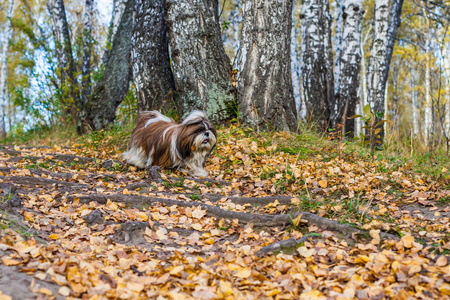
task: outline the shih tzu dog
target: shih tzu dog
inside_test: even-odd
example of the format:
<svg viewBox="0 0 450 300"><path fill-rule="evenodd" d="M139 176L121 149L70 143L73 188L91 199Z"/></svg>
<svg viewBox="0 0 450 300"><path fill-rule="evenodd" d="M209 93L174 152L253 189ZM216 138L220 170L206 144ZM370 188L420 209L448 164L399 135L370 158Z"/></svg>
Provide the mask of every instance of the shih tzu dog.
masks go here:
<svg viewBox="0 0 450 300"><path fill-rule="evenodd" d="M123 155L124 159L129 163L141 168L156 166L163 168L177 168L183 171L187 171L190 175L206 177L208 175L204 168L206 160L216 143L216 131L212 124L207 120L204 112L200 111L194 111L183 120L182 124L177 124L170 118L163 115L157 111L147 111L138 115L136 128L133 130L128 150Z"/></svg>

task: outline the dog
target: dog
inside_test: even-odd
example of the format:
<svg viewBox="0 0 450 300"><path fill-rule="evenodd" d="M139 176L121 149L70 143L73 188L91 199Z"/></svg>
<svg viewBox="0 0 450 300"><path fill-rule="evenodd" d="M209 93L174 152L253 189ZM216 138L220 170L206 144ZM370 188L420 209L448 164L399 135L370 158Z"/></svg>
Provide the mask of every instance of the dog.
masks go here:
<svg viewBox="0 0 450 300"><path fill-rule="evenodd" d="M185 118L181 124L178 124L168 117L163 115L157 111L145 111L138 115L136 126L132 133L131 140L127 151L122 155L127 162L140 168L148 168L152 166L158 166L162 168L175 168L197 177L206 177L208 174L204 168L206 161L217 141L215 128L206 118L205 113L201 111L193 111Z"/></svg>

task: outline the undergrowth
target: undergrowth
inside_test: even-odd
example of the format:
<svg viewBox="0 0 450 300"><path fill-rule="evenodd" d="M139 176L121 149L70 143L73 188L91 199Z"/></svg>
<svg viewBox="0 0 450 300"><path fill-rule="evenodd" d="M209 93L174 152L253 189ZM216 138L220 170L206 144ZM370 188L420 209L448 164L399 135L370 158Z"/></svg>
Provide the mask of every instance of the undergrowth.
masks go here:
<svg viewBox="0 0 450 300"><path fill-rule="evenodd" d="M398 137L388 135L385 140L384 149L375 153L374 157L371 157L369 148L360 146L360 143L347 141L338 146L338 142L329 138L325 133L317 133L311 126L303 124L299 127L300 134L281 132L257 132L251 129L241 127L237 125L232 125L232 129L219 127L218 134L218 144L232 138L238 140L242 138L249 138L258 143L259 147L267 148L276 144L276 149L271 152L296 156L298 160L315 160L319 158L323 161L338 159L351 162L364 161L371 161L377 172L388 172L397 171L419 173L424 174L436 179L450 179L450 158L446 153L444 146L434 148L432 152L424 148L420 140L402 140ZM10 145L49 146L86 146L93 149L102 150L114 153L126 151L131 133L134 127L134 120L128 122L114 125L107 129L80 136L76 134L75 127L36 128L15 136L10 136L0 142L0 144ZM270 176L271 172L270 166L265 166L265 176ZM288 184L290 180L284 180L279 184ZM253 155L266 155L267 153L256 153ZM290 170L285 170L288 175Z"/></svg>

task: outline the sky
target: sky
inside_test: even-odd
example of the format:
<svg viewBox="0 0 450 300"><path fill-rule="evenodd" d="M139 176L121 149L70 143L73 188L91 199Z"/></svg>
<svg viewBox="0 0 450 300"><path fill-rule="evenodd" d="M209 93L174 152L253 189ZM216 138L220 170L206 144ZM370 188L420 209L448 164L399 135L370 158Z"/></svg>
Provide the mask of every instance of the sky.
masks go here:
<svg viewBox="0 0 450 300"><path fill-rule="evenodd" d="M98 10L100 19L104 22L104 25L108 26L111 19L112 12L113 0L99 0L95 1L95 0L94 1Z"/></svg>

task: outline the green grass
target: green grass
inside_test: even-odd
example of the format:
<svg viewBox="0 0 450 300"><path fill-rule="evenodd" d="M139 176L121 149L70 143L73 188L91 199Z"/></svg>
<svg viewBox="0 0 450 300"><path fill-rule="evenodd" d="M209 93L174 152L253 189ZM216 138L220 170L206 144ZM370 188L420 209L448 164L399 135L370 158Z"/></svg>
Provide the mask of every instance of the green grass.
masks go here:
<svg viewBox="0 0 450 300"><path fill-rule="evenodd" d="M445 167L450 166L450 155L447 155L444 145L437 146L431 151L423 146L420 140L416 139L411 143L410 139L389 135L385 138L384 150L375 152L375 157L370 157L370 149L361 146L359 142L349 143L345 142L340 144L335 140L330 140L325 133L318 133L309 126L300 123L299 134L286 134L274 132L259 132L249 129L238 127L230 132L224 133L219 132L219 143L223 143L231 137L238 139L242 137L248 137L257 142L259 147L266 148L276 144L277 148L272 152L277 153L282 152L297 156L299 160L316 160L319 154L324 162L339 158L350 162L365 161L373 163L377 172L388 173L395 171L418 173L434 179L443 179L446 183L447 188L450 188L450 170L445 171ZM134 120L121 124L117 124L107 129L81 136L77 135L74 127L35 128L19 135L9 136L4 140L0 141L0 144L6 144L40 146L44 145L51 146L72 146L76 144L83 145L93 149L111 151L125 151L127 147L131 133L134 127ZM230 170L235 162L240 165L240 161L233 162L227 161ZM267 170L264 177L269 179L271 170ZM253 155L266 155L271 153L256 153Z"/></svg>

